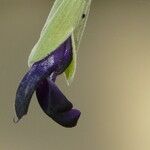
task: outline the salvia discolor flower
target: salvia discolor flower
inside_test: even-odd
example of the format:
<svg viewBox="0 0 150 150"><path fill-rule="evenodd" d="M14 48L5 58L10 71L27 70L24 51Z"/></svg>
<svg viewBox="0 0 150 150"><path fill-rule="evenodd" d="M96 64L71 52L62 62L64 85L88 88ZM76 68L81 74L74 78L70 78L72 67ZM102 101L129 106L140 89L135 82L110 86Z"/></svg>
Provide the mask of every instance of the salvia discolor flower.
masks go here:
<svg viewBox="0 0 150 150"><path fill-rule="evenodd" d="M76 67L76 50L78 49L87 18L91 2L91 0L56 0L44 27L41 33L40 39L34 47L29 57L29 64L30 68L21 81L16 94L15 108L18 119L19 120L25 115L27 114L29 106L33 93L36 92L36 96L40 106L45 113L51 118L59 124L65 127L74 127L77 123L80 116L80 110L74 109L72 104L64 95L56 85L55 81L58 75L65 73L68 84L71 79L73 79Z"/></svg>

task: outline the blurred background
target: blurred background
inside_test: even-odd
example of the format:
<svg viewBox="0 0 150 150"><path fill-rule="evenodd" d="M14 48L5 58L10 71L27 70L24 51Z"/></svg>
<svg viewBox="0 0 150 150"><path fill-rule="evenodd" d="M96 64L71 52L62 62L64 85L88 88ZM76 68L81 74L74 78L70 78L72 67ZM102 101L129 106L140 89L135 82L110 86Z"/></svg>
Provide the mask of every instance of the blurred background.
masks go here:
<svg viewBox="0 0 150 150"><path fill-rule="evenodd" d="M71 87L67 87L63 76L60 77L58 81L59 86L68 98L71 100L75 107L81 110L82 114L77 127L70 129L64 128L57 124L44 114L39 106L35 96L32 99L28 114L17 124L12 123L15 115L14 107L15 95L18 84L28 69L27 62L28 56L32 48L37 41L41 30L43 26L54 0L0 0L0 150L92 150L150 150L150 0L93 0L91 11L86 29L78 55L78 65L75 79Z"/></svg>

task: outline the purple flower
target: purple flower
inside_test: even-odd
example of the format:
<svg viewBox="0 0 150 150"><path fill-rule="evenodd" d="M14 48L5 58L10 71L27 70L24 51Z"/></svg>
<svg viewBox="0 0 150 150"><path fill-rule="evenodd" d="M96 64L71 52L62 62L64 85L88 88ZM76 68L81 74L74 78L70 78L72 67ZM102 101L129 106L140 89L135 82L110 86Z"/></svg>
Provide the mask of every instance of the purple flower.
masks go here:
<svg viewBox="0 0 150 150"><path fill-rule="evenodd" d="M65 127L74 127L77 123L78 120L80 116L80 111L75 109L73 109L73 106L63 94L56 85L55 82L57 76L64 72L71 62L73 53L72 52L72 48L71 37L70 37L63 43L54 51L48 56L42 60L39 61L33 64L29 71L27 73L23 78L18 88L16 95L15 108L18 119L19 120L25 115L27 114L28 108L34 91L36 91L36 95L39 103L43 111L56 122Z"/></svg>

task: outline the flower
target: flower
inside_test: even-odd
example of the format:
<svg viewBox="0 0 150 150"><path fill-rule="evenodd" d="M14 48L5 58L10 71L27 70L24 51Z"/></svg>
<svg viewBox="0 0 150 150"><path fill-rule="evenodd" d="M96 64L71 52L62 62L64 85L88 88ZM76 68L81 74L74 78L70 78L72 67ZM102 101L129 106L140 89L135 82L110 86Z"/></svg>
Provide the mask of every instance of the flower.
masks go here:
<svg viewBox="0 0 150 150"><path fill-rule="evenodd" d="M48 56L32 65L29 70L23 78L18 88L16 95L15 108L18 119L19 120L25 115L27 114L29 105L34 91L36 91L36 95L39 103L43 111L50 117L59 124L65 127L74 127L77 123L78 120L80 116L80 111L75 109L73 109L73 106L63 94L56 85L55 83L56 77L65 71L65 70L70 64L72 60L72 41L70 36L66 41L65 41L55 50L48 55Z"/></svg>

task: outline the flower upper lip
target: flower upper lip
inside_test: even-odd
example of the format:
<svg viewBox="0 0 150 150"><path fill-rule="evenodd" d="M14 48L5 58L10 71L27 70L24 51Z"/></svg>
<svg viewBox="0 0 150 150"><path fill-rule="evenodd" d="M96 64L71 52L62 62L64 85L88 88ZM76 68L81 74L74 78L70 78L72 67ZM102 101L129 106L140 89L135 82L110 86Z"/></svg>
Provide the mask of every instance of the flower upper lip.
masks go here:
<svg viewBox="0 0 150 150"><path fill-rule="evenodd" d="M80 115L80 111L71 108L74 106L67 99L54 83L56 79L57 75L58 75L64 72L67 67L68 67L72 60L72 44L71 37L70 37L65 41L54 51L49 55L43 59L33 64L30 69L21 81L16 94L15 108L18 119L20 119L27 113L31 98L35 90L36 92L37 98L41 107L45 113L58 123L66 127L71 127L75 126Z"/></svg>

